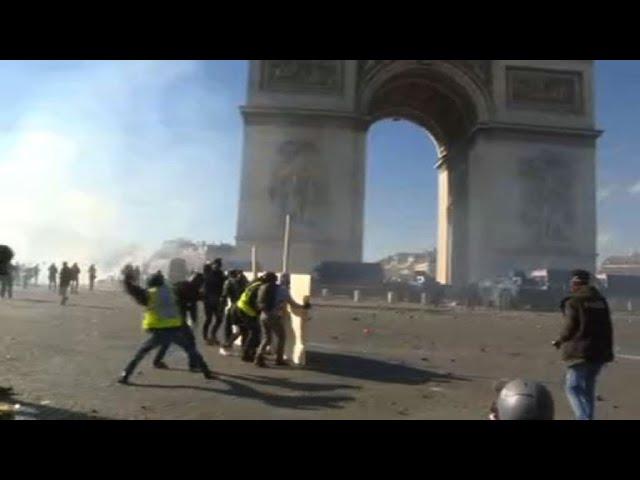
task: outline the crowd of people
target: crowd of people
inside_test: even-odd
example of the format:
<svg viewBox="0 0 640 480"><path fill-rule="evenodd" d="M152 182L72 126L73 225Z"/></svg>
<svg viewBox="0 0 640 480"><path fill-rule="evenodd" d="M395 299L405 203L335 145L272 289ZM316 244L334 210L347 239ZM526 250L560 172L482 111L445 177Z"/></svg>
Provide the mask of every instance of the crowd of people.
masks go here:
<svg viewBox="0 0 640 480"><path fill-rule="evenodd" d="M0 281L0 298L13 298L13 287L21 283L24 290L31 284L38 286L40 269L38 265L31 267L12 261L15 255L12 249L5 245L0 245ZM61 304L65 305L69 298L69 294L79 294L80 276L81 270L76 262L70 267L66 261L59 270L54 262L48 268L48 290L58 292L61 298ZM92 264L88 270L88 278L89 290L94 290L97 273L96 267Z"/></svg>
<svg viewBox="0 0 640 480"><path fill-rule="evenodd" d="M213 378L209 368L196 347L196 334L199 321L199 303L203 303L205 316L201 333L206 345L219 347L221 355L230 355L235 343L240 338L241 361L254 363L259 368L267 367L266 359L271 350L272 341L275 336L274 363L279 366L287 366L284 356L286 341L285 321L288 317L288 306L301 309L311 309L309 302L301 306L290 295L289 275L283 273L279 279L275 273L269 271L250 283L241 270L222 271L222 259L216 259L211 263L205 264L201 272L192 272L189 279L170 284L161 272L151 275L147 282L147 288L142 288L136 280L134 269L127 265L123 271L125 291L146 309L143 318L143 329L149 333L149 337L140 347L119 378L120 383L127 384L131 375L141 360L154 349L158 349L152 365L159 369L168 369L164 359L171 344L177 345L187 353L190 371L203 373L206 378ZM223 325L222 339L218 334Z"/></svg>
<svg viewBox="0 0 640 480"><path fill-rule="evenodd" d="M61 298L61 305L65 305L69 298L69 294L79 294L80 275L81 270L76 262L70 268L67 262L63 262L62 266L59 270L53 262L48 269L49 274L48 279L48 286L49 290L58 291ZM97 272L95 265L93 263L88 270L89 291L93 291L94 289Z"/></svg>

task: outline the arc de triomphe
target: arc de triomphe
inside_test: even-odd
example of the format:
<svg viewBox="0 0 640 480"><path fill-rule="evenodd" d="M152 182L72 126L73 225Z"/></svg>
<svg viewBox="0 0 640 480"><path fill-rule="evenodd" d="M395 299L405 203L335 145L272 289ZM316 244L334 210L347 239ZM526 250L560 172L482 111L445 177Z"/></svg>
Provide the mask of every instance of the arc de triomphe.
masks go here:
<svg viewBox="0 0 640 480"><path fill-rule="evenodd" d="M437 167L439 190L438 281L451 284L463 284L514 269L596 267L596 141L601 132L594 129L593 61L581 60L264 60L250 62L248 101L242 109L245 129L240 201L236 243L242 252L257 244L261 264L270 270L281 267L283 225L288 212L292 218L291 271L308 272L322 260L355 261L362 260L364 188L367 130L375 121L386 118L405 118L425 128L437 145L439 156ZM398 224L402 225L402 212L398 212Z"/></svg>

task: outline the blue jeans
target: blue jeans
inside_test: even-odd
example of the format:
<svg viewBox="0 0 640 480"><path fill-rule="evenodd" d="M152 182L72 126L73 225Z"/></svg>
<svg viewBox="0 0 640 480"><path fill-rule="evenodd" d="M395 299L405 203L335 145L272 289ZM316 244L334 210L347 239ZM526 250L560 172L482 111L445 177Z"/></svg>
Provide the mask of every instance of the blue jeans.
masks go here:
<svg viewBox="0 0 640 480"><path fill-rule="evenodd" d="M601 363L584 362L567 367L565 383L565 389L569 402L577 420L594 420L594 414L596 397L595 390L597 377L604 364Z"/></svg>

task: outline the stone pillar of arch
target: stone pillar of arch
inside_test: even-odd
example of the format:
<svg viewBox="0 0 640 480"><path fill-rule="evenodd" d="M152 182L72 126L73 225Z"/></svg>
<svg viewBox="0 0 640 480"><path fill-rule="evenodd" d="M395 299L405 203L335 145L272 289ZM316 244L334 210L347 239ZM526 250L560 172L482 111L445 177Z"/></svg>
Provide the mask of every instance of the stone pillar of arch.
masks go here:
<svg viewBox="0 0 640 480"><path fill-rule="evenodd" d="M292 214L291 269L296 272L308 272L321 261L362 261L366 135L370 125L381 118L404 118L425 128L437 145L440 160L437 167L439 189L438 280L448 284L463 284L504 273L511 269L595 267L595 142L600 132L595 130L592 81L593 62L578 60L267 60L251 62L247 105L243 107L245 131L237 243L242 250L256 244L261 262L266 269L280 268L284 216Z"/></svg>

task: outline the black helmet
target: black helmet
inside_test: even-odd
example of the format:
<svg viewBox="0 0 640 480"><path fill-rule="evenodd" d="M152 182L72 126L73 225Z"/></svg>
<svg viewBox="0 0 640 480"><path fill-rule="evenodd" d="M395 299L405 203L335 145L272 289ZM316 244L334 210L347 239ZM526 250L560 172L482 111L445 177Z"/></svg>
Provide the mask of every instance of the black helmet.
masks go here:
<svg viewBox="0 0 640 480"><path fill-rule="evenodd" d="M278 280L278 278L276 274L272 272L266 272L262 278L264 283L276 283Z"/></svg>
<svg viewBox="0 0 640 480"><path fill-rule="evenodd" d="M516 379L506 384L501 390L497 402L498 418L501 420L553 420L554 416L554 403L550 392L545 386L538 382Z"/></svg>
<svg viewBox="0 0 640 480"><path fill-rule="evenodd" d="M159 271L154 274L147 280L147 284L149 288L159 287L163 285L164 283L164 277L160 271Z"/></svg>

